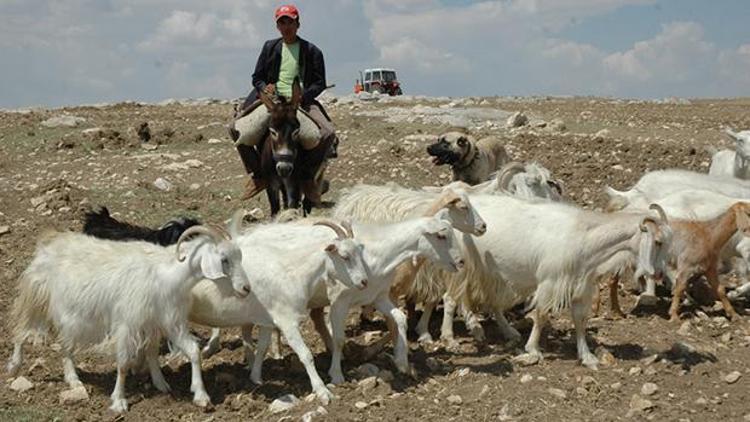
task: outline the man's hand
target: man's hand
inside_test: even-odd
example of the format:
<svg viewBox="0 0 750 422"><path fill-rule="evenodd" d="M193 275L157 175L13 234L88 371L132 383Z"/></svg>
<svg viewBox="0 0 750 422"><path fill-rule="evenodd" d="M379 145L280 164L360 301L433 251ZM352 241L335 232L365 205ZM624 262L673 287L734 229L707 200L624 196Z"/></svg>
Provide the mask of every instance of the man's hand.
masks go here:
<svg viewBox="0 0 750 422"><path fill-rule="evenodd" d="M267 95L273 95L275 92L275 84L271 83L269 83L264 87L263 92Z"/></svg>

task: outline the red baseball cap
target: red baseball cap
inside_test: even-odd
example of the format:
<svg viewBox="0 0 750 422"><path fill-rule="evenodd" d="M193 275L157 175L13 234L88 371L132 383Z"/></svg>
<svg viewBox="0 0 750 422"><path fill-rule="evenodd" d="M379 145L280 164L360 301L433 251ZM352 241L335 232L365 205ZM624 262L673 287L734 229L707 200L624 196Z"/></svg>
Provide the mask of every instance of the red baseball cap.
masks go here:
<svg viewBox="0 0 750 422"><path fill-rule="evenodd" d="M286 16L296 21L299 17L299 13L297 8L293 5L282 5L277 8L275 12L275 19L277 22L280 18Z"/></svg>

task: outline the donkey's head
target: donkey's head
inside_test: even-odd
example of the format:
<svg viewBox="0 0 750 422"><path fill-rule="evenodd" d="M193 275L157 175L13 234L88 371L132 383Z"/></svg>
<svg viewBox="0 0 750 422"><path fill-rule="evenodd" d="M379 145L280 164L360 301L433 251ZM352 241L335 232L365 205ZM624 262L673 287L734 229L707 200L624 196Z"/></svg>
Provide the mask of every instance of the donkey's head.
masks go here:
<svg viewBox="0 0 750 422"><path fill-rule="evenodd" d="M292 87L292 95L290 99L275 95L261 94L261 100L267 108L270 114L269 134L266 141L270 144L277 174L281 177L288 177L294 169L294 163L300 146L299 141L299 132L300 124L297 118L297 112L301 99L301 88L296 78Z"/></svg>

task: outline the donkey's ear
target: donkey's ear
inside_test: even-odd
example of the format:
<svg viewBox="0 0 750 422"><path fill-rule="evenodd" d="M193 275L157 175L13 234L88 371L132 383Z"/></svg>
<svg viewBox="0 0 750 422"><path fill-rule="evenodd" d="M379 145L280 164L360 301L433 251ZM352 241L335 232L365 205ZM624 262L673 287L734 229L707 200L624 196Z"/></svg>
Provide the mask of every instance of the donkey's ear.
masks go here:
<svg viewBox="0 0 750 422"><path fill-rule="evenodd" d="M302 90L299 81L299 77L295 77L292 86L292 92L291 105L295 108L299 107L302 97Z"/></svg>

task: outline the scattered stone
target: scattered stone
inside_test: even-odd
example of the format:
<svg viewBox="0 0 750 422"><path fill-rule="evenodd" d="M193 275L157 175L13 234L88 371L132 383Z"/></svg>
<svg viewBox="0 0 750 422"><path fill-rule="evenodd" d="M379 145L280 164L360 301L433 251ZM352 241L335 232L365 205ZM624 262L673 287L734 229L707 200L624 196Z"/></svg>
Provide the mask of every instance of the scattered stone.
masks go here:
<svg viewBox="0 0 750 422"><path fill-rule="evenodd" d="M706 398L702 397L699 398L694 402L698 405L704 406L708 404L708 402Z"/></svg>
<svg viewBox="0 0 750 422"><path fill-rule="evenodd" d="M328 412L324 407L320 406L315 410L314 411L310 411L304 414L301 419L304 422L311 422L316 417L321 416L325 416L329 413Z"/></svg>
<svg viewBox="0 0 750 422"><path fill-rule="evenodd" d="M533 376L529 374L525 374L521 377L520 382L523 384L533 381Z"/></svg>
<svg viewBox="0 0 750 422"><path fill-rule="evenodd" d="M677 334L684 336L690 335L690 321L686 321L681 324L679 329L677 330Z"/></svg>
<svg viewBox="0 0 750 422"><path fill-rule="evenodd" d="M651 365L659 359L659 355L658 354L654 354L642 359L641 360L641 364L642 362L645 366L649 366Z"/></svg>
<svg viewBox="0 0 750 422"><path fill-rule="evenodd" d="M581 384L585 387L592 386L597 384L596 380L593 377L589 376L584 376L581 381Z"/></svg>
<svg viewBox="0 0 750 422"><path fill-rule="evenodd" d="M359 388L360 388L365 391L376 388L378 383L377 378L376 376L370 376L359 381L358 384Z"/></svg>
<svg viewBox="0 0 750 422"><path fill-rule="evenodd" d="M4 226L0 226L0 236L10 233L10 227L6 225Z"/></svg>
<svg viewBox="0 0 750 422"><path fill-rule="evenodd" d="M89 396L85 387L83 386L78 386L78 387L60 392L59 397L59 401L61 405L70 404L88 400Z"/></svg>
<svg viewBox="0 0 750 422"><path fill-rule="evenodd" d="M629 369L629 375L634 376L640 375L642 371L642 369L638 366L636 366Z"/></svg>
<svg viewBox="0 0 750 422"><path fill-rule="evenodd" d="M366 408L367 406L368 408L368 403L361 401L357 401L354 405L356 408L361 410Z"/></svg>
<svg viewBox="0 0 750 422"><path fill-rule="evenodd" d="M370 363L366 363L359 366L356 371L360 376L365 377L377 376L380 370L376 365Z"/></svg>
<svg viewBox="0 0 750 422"><path fill-rule="evenodd" d="M724 334L720 338L723 343L728 343L730 342L732 338L732 333L730 332L728 332ZM2 234L2 230L0 227L0 234Z"/></svg>
<svg viewBox="0 0 750 422"><path fill-rule="evenodd" d="M732 384L736 382L741 378L742 374L738 371L734 371L724 377L724 381L728 383L728 384Z"/></svg>
<svg viewBox="0 0 750 422"><path fill-rule="evenodd" d="M211 138L206 142L209 144L220 144L224 142L223 140L215 138Z"/></svg>
<svg viewBox="0 0 750 422"><path fill-rule="evenodd" d="M451 395L447 397L448 404L449 403L455 405L461 405L463 402L461 396L457 395Z"/></svg>
<svg viewBox="0 0 750 422"><path fill-rule="evenodd" d="M554 388L548 388L548 393L563 400L567 399L567 395L565 391L560 389Z"/></svg>
<svg viewBox="0 0 750 422"><path fill-rule="evenodd" d="M531 353L526 353L513 357L512 359L513 362L518 364L522 366L529 366L537 364L541 360L539 355Z"/></svg>
<svg viewBox="0 0 750 422"><path fill-rule="evenodd" d="M606 139L606 138L610 136L610 131L607 129L603 129L595 133L592 140L597 141L602 141Z"/></svg>
<svg viewBox="0 0 750 422"><path fill-rule="evenodd" d="M696 348L688 343L679 341L672 344L669 352L678 358L687 358L696 353L697 352Z"/></svg>
<svg viewBox="0 0 750 422"><path fill-rule="evenodd" d="M259 208L254 208L247 214L250 216L254 219L257 220L261 220L265 218L265 214L263 210Z"/></svg>
<svg viewBox="0 0 750 422"><path fill-rule="evenodd" d="M567 128L563 120L558 118L556 118L551 121L548 126L549 129L555 132L564 132Z"/></svg>
<svg viewBox="0 0 750 422"><path fill-rule="evenodd" d="M633 411L638 411L642 412L653 408L654 404L649 400L641 398L638 394L634 394L631 399L630 404L630 409Z"/></svg>
<svg viewBox="0 0 750 422"><path fill-rule="evenodd" d="M63 115L50 118L41 122L41 125L49 128L64 127L74 127L86 121L86 119L80 117L68 115Z"/></svg>
<svg viewBox="0 0 750 422"><path fill-rule="evenodd" d="M46 201L46 197L44 196L37 196L39 197L35 197L30 200L32 207L36 208L45 203Z"/></svg>
<svg viewBox="0 0 750 422"><path fill-rule="evenodd" d="M488 394L489 394L491 390L489 386L486 384L484 384L482 389L479 394L480 399L481 398L484 397Z"/></svg>
<svg viewBox="0 0 750 422"><path fill-rule="evenodd" d="M22 376L18 376L10 385L10 389L17 392L24 392L30 390L35 386L28 379Z"/></svg>
<svg viewBox="0 0 750 422"><path fill-rule="evenodd" d="M143 143L142 145L141 143L141 148L148 151L153 151L158 149L158 145L157 144L149 143Z"/></svg>
<svg viewBox="0 0 750 422"><path fill-rule="evenodd" d="M643 385L641 389L641 394L645 396L650 396L654 394L658 391L658 386L654 383L648 382L644 384Z"/></svg>
<svg viewBox="0 0 750 422"><path fill-rule="evenodd" d="M466 367L457 371L456 374L458 377L463 377L469 375L471 371L471 369L467 367Z"/></svg>
<svg viewBox="0 0 750 422"><path fill-rule="evenodd" d="M189 189L195 191L195 190L199 190L201 187L201 185L197 183L194 183L189 186Z"/></svg>
<svg viewBox="0 0 750 422"><path fill-rule="evenodd" d="M164 178L158 177L153 183L154 187L162 191L169 191L173 188L173 184L166 179Z"/></svg>
<svg viewBox="0 0 750 422"><path fill-rule="evenodd" d="M618 382L617 382L610 384L610 388L615 391L619 391L622 387L622 383Z"/></svg>
<svg viewBox="0 0 750 422"><path fill-rule="evenodd" d="M508 117L505 125L509 128L515 128L523 126L528 124L528 117L521 112L517 112Z"/></svg>
<svg viewBox="0 0 750 422"><path fill-rule="evenodd" d="M276 399L270 404L268 409L272 413L278 413L289 410L294 407L299 403L299 399L295 395L291 394L286 394Z"/></svg>
<svg viewBox="0 0 750 422"><path fill-rule="evenodd" d="M603 366L612 366L616 365L617 361L617 360L613 354L608 350L604 348L600 348L603 349L598 353L598 358L600 362Z"/></svg>

